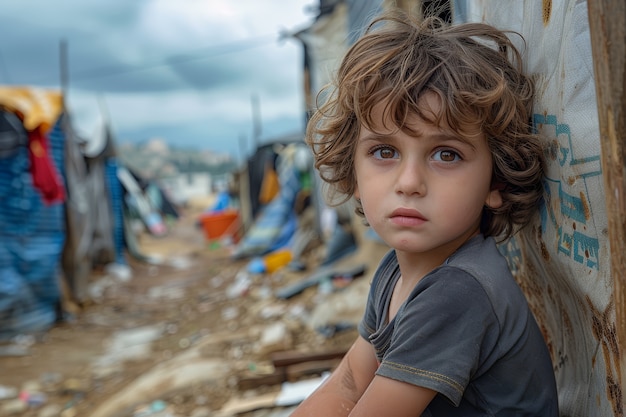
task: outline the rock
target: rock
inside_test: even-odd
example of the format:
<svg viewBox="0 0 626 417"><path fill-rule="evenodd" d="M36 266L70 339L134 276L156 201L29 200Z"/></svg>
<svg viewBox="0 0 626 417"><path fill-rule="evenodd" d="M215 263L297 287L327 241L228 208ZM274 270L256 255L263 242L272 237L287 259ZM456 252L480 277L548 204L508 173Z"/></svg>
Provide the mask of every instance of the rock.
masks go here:
<svg viewBox="0 0 626 417"><path fill-rule="evenodd" d="M62 385L62 389L63 393L72 395L77 394L86 394L90 389L90 382L87 380L75 378L70 378L64 381Z"/></svg>
<svg viewBox="0 0 626 417"><path fill-rule="evenodd" d="M368 281L361 278L352 282L349 286L338 292L328 295L326 299L315 307L310 317L307 322L309 329L314 330L328 326L337 324L339 319L343 323L351 323L356 326L362 318L370 286Z"/></svg>
<svg viewBox="0 0 626 417"><path fill-rule="evenodd" d="M198 349L191 349L167 362L159 365L148 372L142 375L104 403L93 412L90 417L106 417L115 415L138 404L144 403L166 397L169 393L181 390L205 382L222 380L228 376L230 371L229 365L219 358L207 359L202 358Z"/></svg>
<svg viewBox="0 0 626 417"><path fill-rule="evenodd" d="M211 411L209 408L205 407L199 407L195 409L194 409L190 415L189 417L210 417L211 415Z"/></svg>
<svg viewBox="0 0 626 417"><path fill-rule="evenodd" d="M262 333L256 349L259 354L264 355L272 352L291 349L292 345L292 336L284 322L276 322L266 327Z"/></svg>
<svg viewBox="0 0 626 417"><path fill-rule="evenodd" d="M0 400L13 399L17 397L18 395L18 389L14 387L0 385Z"/></svg>
<svg viewBox="0 0 626 417"><path fill-rule="evenodd" d="M26 411L28 407L26 403L25 403L19 399L13 399L3 403L0 407L0 415L5 416L13 416Z"/></svg>
<svg viewBox="0 0 626 417"><path fill-rule="evenodd" d="M66 409L61 412L60 417L76 417L77 415L77 410L73 407Z"/></svg>
<svg viewBox="0 0 626 417"><path fill-rule="evenodd" d="M60 405L54 404L50 404L45 406L41 409L37 415L39 417L57 417L61 414L62 408Z"/></svg>

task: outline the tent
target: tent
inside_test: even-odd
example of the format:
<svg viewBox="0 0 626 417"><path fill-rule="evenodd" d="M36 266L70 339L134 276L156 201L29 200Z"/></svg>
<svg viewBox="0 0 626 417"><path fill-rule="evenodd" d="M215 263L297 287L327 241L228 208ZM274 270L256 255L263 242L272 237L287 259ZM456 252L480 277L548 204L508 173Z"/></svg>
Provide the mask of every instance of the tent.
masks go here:
<svg viewBox="0 0 626 417"><path fill-rule="evenodd" d="M105 127L101 131L100 146L86 146L86 141L78 136L72 126L71 118L64 110L62 95L59 91L27 87L0 87L0 233L0 340L9 339L17 335L45 331L64 315L63 302L71 300L79 303L86 300L88 279L95 264L125 263L123 252L125 247L122 211L122 188L117 176L117 166L110 133Z"/></svg>
<svg viewBox="0 0 626 417"><path fill-rule="evenodd" d="M65 189L63 184L64 148L65 137L62 126L58 121L62 108L61 94L55 91L45 91L22 88L0 88L0 107L4 120L1 143L6 146L1 153L0 172L0 278L0 340L7 339L23 332L35 332L47 329L57 320L60 297L59 279L61 271L60 260L65 241L65 228L64 211Z"/></svg>
<svg viewBox="0 0 626 417"><path fill-rule="evenodd" d="M275 250L290 246L298 228L298 216L304 207L300 199L309 192L307 185L311 169L310 161L302 160L302 154L309 156L303 141L301 139L294 141L275 141L260 147L249 159L247 165L248 176L243 175L245 184L239 188L245 193L249 190L250 195L243 195L242 200L249 202L251 212L243 215L250 218L249 225L242 240L234 250L234 258L241 258L264 255ZM242 205L242 212L249 205Z"/></svg>

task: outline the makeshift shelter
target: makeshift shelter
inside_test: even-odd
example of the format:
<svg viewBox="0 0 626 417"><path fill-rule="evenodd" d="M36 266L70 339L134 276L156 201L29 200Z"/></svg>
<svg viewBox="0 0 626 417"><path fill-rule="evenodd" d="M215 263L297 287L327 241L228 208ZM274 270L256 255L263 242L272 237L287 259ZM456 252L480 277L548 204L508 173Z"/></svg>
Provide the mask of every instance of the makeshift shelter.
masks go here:
<svg viewBox="0 0 626 417"><path fill-rule="evenodd" d="M271 139L258 146L255 150L253 154L248 157L238 174L237 184L238 196L243 223L248 226L258 214L262 207L268 203L278 190L278 180L276 172L276 164L280 151L286 146L293 143L303 143L303 139L302 134L295 134Z"/></svg>
<svg viewBox="0 0 626 417"><path fill-rule="evenodd" d="M87 281L95 264L125 263L124 254L125 245L122 206L122 188L117 176L117 165L110 132L105 124L91 143L79 137L72 125L70 116L64 111L62 95L59 91L25 87L0 87L0 253L0 339L8 339L18 334L45 331L57 320L63 317L62 301L70 299L79 303L87 300Z"/></svg>
<svg viewBox="0 0 626 417"><path fill-rule="evenodd" d="M304 209L304 202L300 199L303 191L307 196L311 169L310 161L302 160L302 153L308 156L308 152L302 140L285 144L276 142L258 149L248 162L248 173L262 170L263 175L250 175L250 184L255 186L242 188L255 191L249 200L258 202L258 208L245 235L235 249L233 257L240 258L262 255L290 245L298 227L298 213Z"/></svg>
<svg viewBox="0 0 626 417"><path fill-rule="evenodd" d="M88 299L87 280L94 265L105 265L111 263L125 264L123 253L125 246L123 236L122 203L121 186L116 177L117 162L111 133L106 124L100 124L90 138L79 137L71 127L71 120L67 114L63 119L67 132L72 132L66 143L66 179L68 191L67 213L68 237L63 259L64 271L73 298L80 303Z"/></svg>
<svg viewBox="0 0 626 417"><path fill-rule="evenodd" d="M0 107L4 121L1 143L7 147L3 149L0 170L0 340L10 338L20 333L43 331L57 320L60 297L59 279L60 273L60 260L65 240L64 204L65 190L63 181L64 151L64 133L58 119L63 107L60 92L18 88L0 88Z"/></svg>
<svg viewBox="0 0 626 417"><path fill-rule="evenodd" d="M126 257L126 252L140 261L159 262L140 251L136 241L131 223L135 220L142 222L148 232L157 235L163 235L168 231L163 219L164 213L177 219L178 213L157 183L142 178L122 164L118 158L109 122L103 117L93 123L95 128L89 136L78 136L71 127L69 117L65 116L64 121L70 134L66 143L66 161L68 196L67 208L68 238L63 260L64 270L72 295L77 302L88 300L87 279L94 266L104 266L117 275L126 277L131 274Z"/></svg>
<svg viewBox="0 0 626 417"><path fill-rule="evenodd" d="M149 202L160 214L164 218L179 219L180 217L179 209L170 198L159 183L156 181L149 179L143 177L133 170L128 167L125 167L132 176L139 187Z"/></svg>
<svg viewBox="0 0 626 417"><path fill-rule="evenodd" d="M293 37L301 41L304 49L305 115L311 114L317 106L316 100L323 100L322 89L331 79L348 47L356 40L371 17L379 13L383 7L383 1L379 0L349 1L335 0L320 0L319 5L319 13L315 21L311 26L292 34ZM323 261L324 265L330 265L339 258L354 249L357 239L353 230L353 207L349 202L336 207L330 207L326 201L323 190L324 185L316 174L312 178L313 187L311 199L316 213L315 227L327 248L328 257Z"/></svg>

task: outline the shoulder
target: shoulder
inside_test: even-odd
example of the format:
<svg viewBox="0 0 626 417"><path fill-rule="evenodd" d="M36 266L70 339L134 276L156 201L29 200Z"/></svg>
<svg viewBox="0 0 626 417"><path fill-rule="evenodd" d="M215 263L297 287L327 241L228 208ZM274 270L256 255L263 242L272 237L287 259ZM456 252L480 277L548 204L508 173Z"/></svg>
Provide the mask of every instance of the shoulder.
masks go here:
<svg viewBox="0 0 626 417"><path fill-rule="evenodd" d="M470 309L488 314L494 313L498 316L511 308L517 308L506 304L513 304L517 306L525 302L524 296L511 273L506 260L499 252L494 240L479 235L469 241L452 255L445 262L422 279L413 292L411 302L429 303L451 311Z"/></svg>
<svg viewBox="0 0 626 417"><path fill-rule="evenodd" d="M407 306L419 304L418 309L444 311L454 315L456 311L474 314L481 310L483 314L490 314L492 301L481 279L473 274L458 266L442 265L421 280L407 300Z"/></svg>
<svg viewBox="0 0 626 417"><path fill-rule="evenodd" d="M500 299L506 294L518 299L520 301L524 298L519 287L512 274L506 259L499 251L493 238L484 238L481 234L471 240L451 256L446 262L443 267L454 268L462 270L474 278L482 287L490 298Z"/></svg>
<svg viewBox="0 0 626 417"><path fill-rule="evenodd" d="M442 265L422 280L423 290L432 294L439 294L438 302L448 308L470 308L485 311L490 310L500 323L510 320L514 317L526 317L528 306L524 295L509 269L506 259L500 253L493 239L477 236L456 252Z"/></svg>
<svg viewBox="0 0 626 417"><path fill-rule="evenodd" d="M473 275L479 276L483 275L510 273L506 260L499 251L496 245L495 240L491 237L484 238L481 234L473 238L460 248L447 259L444 265L454 266L464 270Z"/></svg>

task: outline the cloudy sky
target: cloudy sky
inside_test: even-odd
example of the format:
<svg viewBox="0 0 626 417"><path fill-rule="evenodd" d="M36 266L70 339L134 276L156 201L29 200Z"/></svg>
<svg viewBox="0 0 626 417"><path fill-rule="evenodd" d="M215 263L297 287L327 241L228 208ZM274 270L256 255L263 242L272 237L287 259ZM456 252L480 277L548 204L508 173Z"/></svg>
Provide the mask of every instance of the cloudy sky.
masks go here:
<svg viewBox="0 0 626 417"><path fill-rule="evenodd" d="M280 34L309 27L314 19L316 0L48 0L2 0L0 7L0 83L59 88L60 84L60 46L63 39L67 45L69 84L69 106L77 128L84 136L92 133L101 117L100 107L106 110L118 143L143 141L159 136L175 146L227 152L238 158L253 150L253 108L259 109L261 124L261 141L303 130L302 45L293 38L281 38Z"/></svg>

